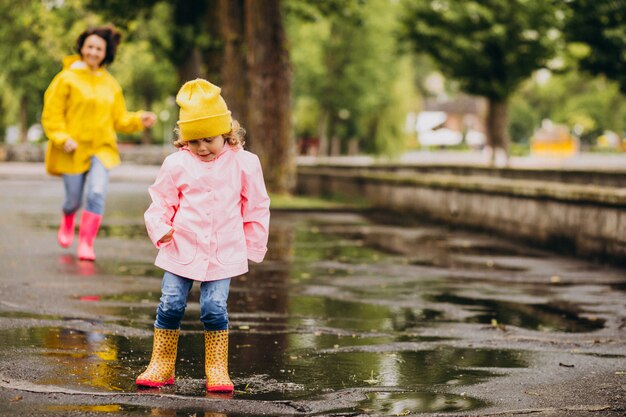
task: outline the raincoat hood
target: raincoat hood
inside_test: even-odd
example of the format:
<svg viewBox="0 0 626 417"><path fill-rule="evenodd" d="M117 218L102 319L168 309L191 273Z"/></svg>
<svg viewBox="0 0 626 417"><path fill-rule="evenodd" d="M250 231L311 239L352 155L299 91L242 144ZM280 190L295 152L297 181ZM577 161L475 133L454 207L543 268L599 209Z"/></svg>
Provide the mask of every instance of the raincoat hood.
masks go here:
<svg viewBox="0 0 626 417"><path fill-rule="evenodd" d="M72 55L64 57L63 62L63 69L65 70L70 69L73 64L81 60L81 59L80 55Z"/></svg>

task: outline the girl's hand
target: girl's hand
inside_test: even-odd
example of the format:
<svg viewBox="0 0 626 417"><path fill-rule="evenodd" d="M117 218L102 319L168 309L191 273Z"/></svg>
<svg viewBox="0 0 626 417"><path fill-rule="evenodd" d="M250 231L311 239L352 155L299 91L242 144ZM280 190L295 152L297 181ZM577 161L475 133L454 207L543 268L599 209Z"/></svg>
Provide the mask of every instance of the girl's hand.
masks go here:
<svg viewBox="0 0 626 417"><path fill-rule="evenodd" d="M169 232L160 239L158 243L161 244L167 243L171 241L174 231L173 227Z"/></svg>
<svg viewBox="0 0 626 417"><path fill-rule="evenodd" d="M78 146L77 142L70 138L68 138L63 144L63 151L67 153L71 153L75 151L76 150Z"/></svg>
<svg viewBox="0 0 626 417"><path fill-rule="evenodd" d="M141 121L144 127L148 128L152 126L156 121L156 114L152 112L142 112L141 116Z"/></svg>

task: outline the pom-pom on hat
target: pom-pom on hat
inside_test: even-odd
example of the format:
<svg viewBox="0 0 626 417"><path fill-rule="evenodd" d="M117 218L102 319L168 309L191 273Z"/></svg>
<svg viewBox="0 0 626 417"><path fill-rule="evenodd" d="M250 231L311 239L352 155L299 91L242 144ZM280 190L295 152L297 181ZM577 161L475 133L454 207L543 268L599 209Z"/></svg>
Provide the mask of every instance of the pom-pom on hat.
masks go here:
<svg viewBox="0 0 626 417"><path fill-rule="evenodd" d="M176 97L176 101L180 108L179 122L177 122L180 133L180 140L187 141L221 135L231 131L231 113L228 109L226 104L220 94L222 89L203 79L197 79L183 84Z"/></svg>

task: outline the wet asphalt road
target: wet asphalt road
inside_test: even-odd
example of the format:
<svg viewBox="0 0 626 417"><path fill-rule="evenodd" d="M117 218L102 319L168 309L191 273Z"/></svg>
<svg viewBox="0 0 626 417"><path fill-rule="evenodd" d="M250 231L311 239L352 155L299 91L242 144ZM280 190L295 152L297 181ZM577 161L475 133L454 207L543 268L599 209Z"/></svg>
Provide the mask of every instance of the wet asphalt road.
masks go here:
<svg viewBox="0 0 626 417"><path fill-rule="evenodd" d="M231 416L256 415L521 415L622 416L626 407L626 271L567 258L494 237L368 213L273 211L269 259L233 282L229 304L231 324L230 367L237 392L231 397L208 396L203 389L203 350L197 287L192 291L181 338L175 386L153 391L137 390L133 379L149 361L152 328L162 272L152 265L155 251L145 234L142 215L148 203L147 188L154 169L135 171L126 167L111 182L104 225L96 243L97 263L76 261L75 248L61 249L55 241L62 195L61 181L31 172L2 176L0 187L0 415L86 415Z"/></svg>

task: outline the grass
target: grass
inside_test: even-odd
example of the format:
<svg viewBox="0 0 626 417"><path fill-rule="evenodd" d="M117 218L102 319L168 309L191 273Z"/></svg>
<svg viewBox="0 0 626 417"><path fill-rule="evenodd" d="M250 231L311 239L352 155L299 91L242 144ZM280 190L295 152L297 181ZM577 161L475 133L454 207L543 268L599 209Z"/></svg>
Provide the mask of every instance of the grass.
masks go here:
<svg viewBox="0 0 626 417"><path fill-rule="evenodd" d="M351 199L339 196L319 197L303 196L283 194L270 194L271 202L271 209L290 210L329 210L364 209L368 207L367 203L363 200L357 198Z"/></svg>

